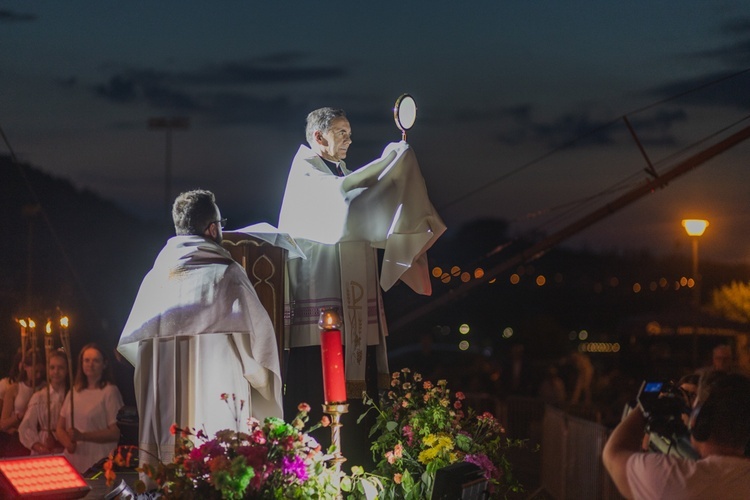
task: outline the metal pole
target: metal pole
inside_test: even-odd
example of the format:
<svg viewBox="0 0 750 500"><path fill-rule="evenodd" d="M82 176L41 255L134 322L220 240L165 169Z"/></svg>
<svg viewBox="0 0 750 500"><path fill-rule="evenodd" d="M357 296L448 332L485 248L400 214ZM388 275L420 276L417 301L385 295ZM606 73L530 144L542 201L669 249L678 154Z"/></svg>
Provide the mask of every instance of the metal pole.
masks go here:
<svg viewBox="0 0 750 500"><path fill-rule="evenodd" d="M698 261L698 237L693 235L692 240L692 273L694 281L693 300L693 304L696 308L700 306L701 296L701 289L700 291L701 279L699 274Z"/></svg>

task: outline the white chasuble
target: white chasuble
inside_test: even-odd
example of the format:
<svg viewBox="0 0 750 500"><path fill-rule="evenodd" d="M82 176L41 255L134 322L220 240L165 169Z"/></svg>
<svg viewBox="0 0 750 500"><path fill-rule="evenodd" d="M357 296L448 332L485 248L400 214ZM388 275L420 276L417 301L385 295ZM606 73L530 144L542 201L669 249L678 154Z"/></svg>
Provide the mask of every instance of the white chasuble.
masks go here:
<svg viewBox="0 0 750 500"><path fill-rule="evenodd" d="M431 294L426 252L445 230L445 226L431 203L414 153L405 142L388 144L380 158L352 173L340 162L346 177L335 177L322 159L306 146L301 146L292 163L279 219L279 230L292 236L306 255L306 259L291 259L288 264L285 345L292 348L319 344L320 333L317 323L321 307L336 307L343 314L347 394L360 399L364 385L366 345L378 345L378 378L387 384L388 374L385 339L387 331L380 289L387 290L400 279L419 294ZM378 279L376 248L384 249L383 266Z"/></svg>
<svg viewBox="0 0 750 500"><path fill-rule="evenodd" d="M174 454L174 438L169 431L172 424L204 431L210 437L223 428L246 432L248 416L262 420L270 416L282 417L281 376L275 336L271 322L245 272L220 245L200 236L177 236L170 239L157 258L153 268L144 279L117 348L135 367L135 387L139 418L140 447L168 464ZM141 456L145 463L154 463L144 452Z"/></svg>

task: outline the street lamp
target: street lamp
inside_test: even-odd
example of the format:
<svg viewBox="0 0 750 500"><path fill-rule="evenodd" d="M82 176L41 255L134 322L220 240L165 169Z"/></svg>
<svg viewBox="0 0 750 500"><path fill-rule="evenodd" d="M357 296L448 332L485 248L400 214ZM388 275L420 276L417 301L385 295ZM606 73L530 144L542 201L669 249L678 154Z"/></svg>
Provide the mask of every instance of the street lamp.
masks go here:
<svg viewBox="0 0 750 500"><path fill-rule="evenodd" d="M692 240L692 274L694 282L693 299L693 304L696 308L700 306L700 285L701 281L698 268L698 238L702 236L709 224L708 220L700 219L682 219L682 225Z"/></svg>
<svg viewBox="0 0 750 500"><path fill-rule="evenodd" d="M165 182L164 191L166 210L168 215L171 211L171 181L172 159L172 130L184 130L189 128L189 118L185 117L157 117L148 119L148 128L152 130L166 130L165 174Z"/></svg>

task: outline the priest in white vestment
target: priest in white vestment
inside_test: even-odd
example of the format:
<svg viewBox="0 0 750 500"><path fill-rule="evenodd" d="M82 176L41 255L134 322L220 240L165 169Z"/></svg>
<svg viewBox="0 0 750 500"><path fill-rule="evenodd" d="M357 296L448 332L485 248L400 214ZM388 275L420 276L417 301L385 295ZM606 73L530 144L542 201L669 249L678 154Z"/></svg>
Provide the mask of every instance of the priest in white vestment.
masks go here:
<svg viewBox="0 0 750 500"><path fill-rule="evenodd" d="M135 387L139 418L140 449L142 463L155 463L151 455L168 464L173 460L175 440L170 431L172 424L202 430L211 438L218 430L229 429L247 432L248 418L282 417L281 375L276 340L271 322L244 270L220 244L224 221L210 191L194 190L180 195L174 203L173 216L177 235L169 239L144 279L117 348L135 367Z"/></svg>
<svg viewBox="0 0 750 500"><path fill-rule="evenodd" d="M315 411L322 399L319 316L321 308L335 307L340 311L343 323L347 393L349 400L360 400L365 389L373 398L378 388L386 389L390 380L386 352L387 330L381 292L401 280L418 293L430 295L431 291L426 252L446 228L430 202L415 155L406 142L388 144L380 158L354 172L348 170L344 161L351 141L351 127L342 109L322 108L308 114L306 136L309 146L301 145L291 165L279 219L279 230L292 236L305 254L306 259L293 259L288 262L288 281L286 307L285 348L290 349L285 378L285 404L288 411L303 400L310 403ZM376 248L385 250L379 278ZM350 409L352 423L360 414Z"/></svg>

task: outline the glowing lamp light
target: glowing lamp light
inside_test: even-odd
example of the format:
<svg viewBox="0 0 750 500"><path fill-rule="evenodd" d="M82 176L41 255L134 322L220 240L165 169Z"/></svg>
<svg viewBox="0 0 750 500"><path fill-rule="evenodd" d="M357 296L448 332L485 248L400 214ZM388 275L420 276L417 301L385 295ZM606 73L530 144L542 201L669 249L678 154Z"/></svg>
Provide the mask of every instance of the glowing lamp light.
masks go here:
<svg viewBox="0 0 750 500"><path fill-rule="evenodd" d="M689 236L702 236L709 224L708 220L700 219L682 219L682 225L686 231Z"/></svg>
<svg viewBox="0 0 750 500"><path fill-rule="evenodd" d="M66 316L64 316L60 318L60 324L62 328L68 328L69 326L69 318Z"/></svg>
<svg viewBox="0 0 750 500"><path fill-rule="evenodd" d="M47 335L51 335L52 333L51 321L48 320L45 327L45 334Z"/></svg>
<svg viewBox="0 0 750 500"><path fill-rule="evenodd" d="M470 330L470 326L469 325L464 323L459 326L459 334L460 332L463 336L464 335L468 334Z"/></svg>
<svg viewBox="0 0 750 500"><path fill-rule="evenodd" d="M91 489L84 479L62 455L55 455L51 456L40 456L24 457L0 460L0 497L16 499L37 498L73 499L85 497Z"/></svg>
<svg viewBox="0 0 750 500"><path fill-rule="evenodd" d="M19 324L24 328L27 328L28 326L28 325L25 319L22 319L18 320Z"/></svg>

